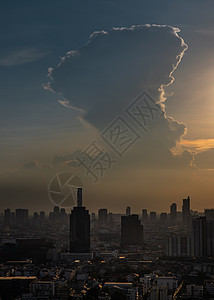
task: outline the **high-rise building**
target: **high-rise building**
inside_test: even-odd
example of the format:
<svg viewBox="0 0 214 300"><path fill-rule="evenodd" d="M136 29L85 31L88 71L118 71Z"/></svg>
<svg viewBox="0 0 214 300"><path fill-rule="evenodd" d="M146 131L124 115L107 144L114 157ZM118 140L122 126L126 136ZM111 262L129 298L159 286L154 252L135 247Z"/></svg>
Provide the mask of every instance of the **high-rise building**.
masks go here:
<svg viewBox="0 0 214 300"><path fill-rule="evenodd" d="M45 219L45 212L44 211L40 211L40 219L43 220Z"/></svg>
<svg viewBox="0 0 214 300"><path fill-rule="evenodd" d="M167 213L161 213L160 216L160 221L163 225L164 224L167 222Z"/></svg>
<svg viewBox="0 0 214 300"><path fill-rule="evenodd" d="M59 213L59 208L60 207L56 206L54 208L54 214L58 215Z"/></svg>
<svg viewBox="0 0 214 300"><path fill-rule="evenodd" d="M73 253L88 253L90 250L90 217L89 212L86 208L82 206L82 191L77 191L77 199L79 196L78 205L79 206L74 207L72 211L71 210L70 221L70 252Z"/></svg>
<svg viewBox="0 0 214 300"><path fill-rule="evenodd" d="M108 213L107 209L99 209L98 214L98 221L99 225L105 225L105 226L107 225L108 217Z"/></svg>
<svg viewBox="0 0 214 300"><path fill-rule="evenodd" d="M92 214L92 221L96 221L96 216L94 212Z"/></svg>
<svg viewBox="0 0 214 300"><path fill-rule="evenodd" d="M193 220L192 229L192 233L194 252L194 256L197 257L206 257L207 255L207 238L206 221L206 217L199 217Z"/></svg>
<svg viewBox="0 0 214 300"><path fill-rule="evenodd" d="M147 209L143 209L142 212L142 224L144 224L148 223L148 216Z"/></svg>
<svg viewBox="0 0 214 300"><path fill-rule="evenodd" d="M77 205L78 207L82 207L82 188L78 188L77 191Z"/></svg>
<svg viewBox="0 0 214 300"><path fill-rule="evenodd" d="M11 223L11 213L10 209L5 209L4 214L4 222L6 225L10 225Z"/></svg>
<svg viewBox="0 0 214 300"><path fill-rule="evenodd" d="M178 204L174 203L170 206L170 215L171 223L174 224L177 222L177 205Z"/></svg>
<svg viewBox="0 0 214 300"><path fill-rule="evenodd" d="M150 223L156 223L156 216L157 218L156 213L155 211L151 211L150 214Z"/></svg>
<svg viewBox="0 0 214 300"><path fill-rule="evenodd" d="M172 237L168 237L167 242L166 248L166 252L167 256L172 257L191 257L193 253L192 244L192 238L189 236L170 236Z"/></svg>
<svg viewBox="0 0 214 300"><path fill-rule="evenodd" d="M124 249L130 246L138 246L142 247L143 245L143 225L141 225L139 218L138 220L138 215L134 214L127 216L122 216L121 219L121 247Z"/></svg>
<svg viewBox="0 0 214 300"><path fill-rule="evenodd" d="M190 215L190 198L189 195L187 199L183 199L182 212L182 216L184 226L185 225L190 225L190 220L191 222Z"/></svg>
<svg viewBox="0 0 214 300"><path fill-rule="evenodd" d="M16 209L16 224L22 226L27 224L28 222L28 209Z"/></svg>
<svg viewBox="0 0 214 300"><path fill-rule="evenodd" d="M214 209L207 209L205 210L206 222L207 240L207 256L212 257L214 256Z"/></svg>
<svg viewBox="0 0 214 300"><path fill-rule="evenodd" d="M126 211L126 216L132 215L131 214L131 207L129 206L127 206Z"/></svg>

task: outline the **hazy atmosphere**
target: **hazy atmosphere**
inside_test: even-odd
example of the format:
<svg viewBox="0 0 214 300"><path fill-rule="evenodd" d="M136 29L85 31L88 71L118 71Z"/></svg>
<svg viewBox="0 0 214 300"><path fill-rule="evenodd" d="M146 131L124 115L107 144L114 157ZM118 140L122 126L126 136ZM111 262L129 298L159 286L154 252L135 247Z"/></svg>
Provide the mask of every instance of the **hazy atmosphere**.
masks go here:
<svg viewBox="0 0 214 300"><path fill-rule="evenodd" d="M190 194L194 209L213 208L214 157L214 55L214 2L210 0L138 1L107 1L23 1L3 2L0 14L1 25L0 72L0 120L1 124L0 171L1 211L8 207L12 209L19 207L39 210L49 211L54 205L50 198L50 185L56 175L65 172L78 176L84 188L83 200L89 210L95 210L99 207L106 207L113 212L119 212L123 206L131 205L134 212L145 207L150 210L167 211L172 202L178 203L178 209L183 198ZM90 159L90 168L85 165ZM69 203L65 207L70 210Z"/></svg>

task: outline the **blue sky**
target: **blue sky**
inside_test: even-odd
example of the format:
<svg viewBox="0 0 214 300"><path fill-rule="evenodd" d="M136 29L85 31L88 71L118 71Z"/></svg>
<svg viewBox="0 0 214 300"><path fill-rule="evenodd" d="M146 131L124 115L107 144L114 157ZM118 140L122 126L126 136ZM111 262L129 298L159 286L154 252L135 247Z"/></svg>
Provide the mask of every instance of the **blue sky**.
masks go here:
<svg viewBox="0 0 214 300"><path fill-rule="evenodd" d="M49 66L55 68L67 51L83 47L88 41L90 34L95 31L104 30L110 31L112 27L129 27L137 24L165 24L180 28L180 35L187 43L189 48L174 74L175 80L174 84L167 88L166 112L171 116L187 125L188 131L186 138L185 147L189 148L189 141L196 141L197 147L214 138L213 129L214 121L212 121L214 110L213 95L214 61L213 57L214 45L214 4L212 0L198 0L140 1L136 0L114 1L84 1L80 0L74 1L21 1L9 1L2 4L0 14L0 35L1 39L0 58L0 120L1 130L0 134L1 144L0 154L1 172L21 168L24 163L37 160L44 164L50 164L55 154L64 155L71 152L88 142L84 127L76 117L80 114L75 110L67 109L58 103L62 97L44 89L42 85L47 82L47 75ZM211 143L209 149L214 148Z"/></svg>

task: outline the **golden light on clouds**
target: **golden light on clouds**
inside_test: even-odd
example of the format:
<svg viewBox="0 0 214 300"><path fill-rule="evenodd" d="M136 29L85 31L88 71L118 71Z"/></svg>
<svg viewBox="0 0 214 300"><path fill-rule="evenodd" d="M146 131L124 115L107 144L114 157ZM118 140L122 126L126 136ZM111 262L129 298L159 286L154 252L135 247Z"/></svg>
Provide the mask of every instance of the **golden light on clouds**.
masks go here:
<svg viewBox="0 0 214 300"><path fill-rule="evenodd" d="M185 150L188 150L193 153L200 153L209 149L214 148L214 139L203 139L187 140L183 139L185 140L181 140L172 151L174 154L179 153Z"/></svg>

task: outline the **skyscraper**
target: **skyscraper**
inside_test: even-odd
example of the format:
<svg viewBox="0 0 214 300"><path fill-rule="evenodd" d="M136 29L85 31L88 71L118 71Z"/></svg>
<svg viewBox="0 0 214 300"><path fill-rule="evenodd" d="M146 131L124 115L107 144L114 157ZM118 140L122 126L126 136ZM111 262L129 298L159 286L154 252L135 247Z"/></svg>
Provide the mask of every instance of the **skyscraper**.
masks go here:
<svg viewBox="0 0 214 300"><path fill-rule="evenodd" d="M212 257L214 256L214 209L207 209L205 210L206 222L207 240L207 256Z"/></svg>
<svg viewBox="0 0 214 300"><path fill-rule="evenodd" d="M206 257L207 255L207 241L206 222L206 217L199 217L194 220L193 219L192 230L193 245L194 251L194 256L197 257Z"/></svg>
<svg viewBox="0 0 214 300"><path fill-rule="evenodd" d="M4 222L6 225L10 225L11 223L11 213L10 209L5 209L4 216Z"/></svg>
<svg viewBox="0 0 214 300"><path fill-rule="evenodd" d="M150 214L150 223L156 223L156 212L155 211L151 211Z"/></svg>
<svg viewBox="0 0 214 300"><path fill-rule="evenodd" d="M78 207L82 207L82 188L78 188L77 191L77 205Z"/></svg>
<svg viewBox="0 0 214 300"><path fill-rule="evenodd" d="M190 198L189 195L187 199L183 199L182 212L182 216L184 226L185 225L189 225L190 223Z"/></svg>
<svg viewBox="0 0 214 300"><path fill-rule="evenodd" d="M75 253L88 253L90 250L90 217L89 212L86 208L82 206L82 188L79 188L77 192L77 205L79 206L74 207L72 211L71 210L70 221L70 252Z"/></svg>
<svg viewBox="0 0 214 300"><path fill-rule="evenodd" d="M58 215L59 213L59 206L54 206L54 214Z"/></svg>
<svg viewBox="0 0 214 300"><path fill-rule="evenodd" d="M148 216L147 209L143 209L142 212L142 223L145 224L148 222Z"/></svg>
<svg viewBox="0 0 214 300"><path fill-rule="evenodd" d="M170 206L170 215L171 223L174 224L177 222L177 205L178 204L174 203Z"/></svg>
<svg viewBox="0 0 214 300"><path fill-rule="evenodd" d="M127 216L122 216L121 219L121 246L123 249L128 247L131 246L143 246L143 225L141 225L139 218L138 220L138 215L134 214Z"/></svg>
<svg viewBox="0 0 214 300"><path fill-rule="evenodd" d="M160 221L163 225L164 224L167 222L167 213L161 213L160 216Z"/></svg>
<svg viewBox="0 0 214 300"><path fill-rule="evenodd" d="M107 217L108 213L107 209L99 209L98 214L98 221L99 225L104 225L106 226L107 224L107 220L108 222Z"/></svg>
<svg viewBox="0 0 214 300"><path fill-rule="evenodd" d="M28 222L28 209L16 209L16 224L22 226L27 224Z"/></svg>

